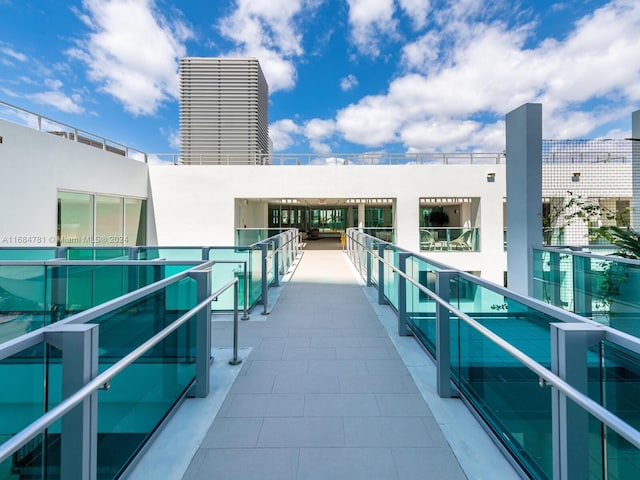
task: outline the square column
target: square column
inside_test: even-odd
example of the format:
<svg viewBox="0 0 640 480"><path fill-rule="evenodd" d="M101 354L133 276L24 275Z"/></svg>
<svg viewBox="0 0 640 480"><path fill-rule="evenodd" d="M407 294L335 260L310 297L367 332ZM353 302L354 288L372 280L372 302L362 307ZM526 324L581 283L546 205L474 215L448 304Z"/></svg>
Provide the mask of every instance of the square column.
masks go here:
<svg viewBox="0 0 640 480"><path fill-rule="evenodd" d="M524 295L533 295L533 264L532 247L542 247L542 104L525 104L506 115L506 142L507 244L508 287Z"/></svg>

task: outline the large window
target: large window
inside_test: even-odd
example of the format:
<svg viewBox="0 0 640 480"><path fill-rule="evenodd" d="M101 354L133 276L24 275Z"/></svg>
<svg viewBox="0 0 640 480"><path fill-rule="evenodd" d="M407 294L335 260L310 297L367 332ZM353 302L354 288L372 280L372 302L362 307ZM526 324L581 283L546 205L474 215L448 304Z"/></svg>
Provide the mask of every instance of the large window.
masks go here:
<svg viewBox="0 0 640 480"><path fill-rule="evenodd" d="M57 245L66 245L89 246L93 245L94 221L94 204L93 195L68 192L58 192L58 217L57 240Z"/></svg>
<svg viewBox="0 0 640 480"><path fill-rule="evenodd" d="M133 246L146 244L146 200L126 197L59 191L58 196L58 246Z"/></svg>

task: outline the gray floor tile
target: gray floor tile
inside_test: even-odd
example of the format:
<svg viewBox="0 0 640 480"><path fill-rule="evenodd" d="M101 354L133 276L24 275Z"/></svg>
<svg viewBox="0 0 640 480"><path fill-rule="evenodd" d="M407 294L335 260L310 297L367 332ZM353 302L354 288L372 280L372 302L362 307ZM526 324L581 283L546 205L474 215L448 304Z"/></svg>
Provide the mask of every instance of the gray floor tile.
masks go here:
<svg viewBox="0 0 640 480"><path fill-rule="evenodd" d="M379 416L380 414L374 394L305 394L304 415L313 417L314 416Z"/></svg>
<svg viewBox="0 0 640 480"><path fill-rule="evenodd" d="M224 417L257 417L280 416L302 416L304 407L304 395L300 394L237 394L224 412Z"/></svg>
<svg viewBox="0 0 640 480"><path fill-rule="evenodd" d="M306 337L286 337L271 337L263 338L260 347L299 347L320 346L324 345L310 345L310 338Z"/></svg>
<svg viewBox="0 0 640 480"><path fill-rule="evenodd" d="M258 439L258 446L263 447L341 447L345 446L344 428L342 418L338 417L321 418L317 417L296 417L292 418L265 418Z"/></svg>
<svg viewBox="0 0 640 480"><path fill-rule="evenodd" d="M227 479L250 480L295 480L297 476L299 449L295 448L259 448L255 449L204 449L204 458L195 475L190 478L194 480Z"/></svg>
<svg viewBox="0 0 640 480"><path fill-rule="evenodd" d="M392 394L376 394L377 403L382 416L406 416L410 417L431 416L432 414L423 398L421 394L417 393L411 394L400 394L394 393Z"/></svg>
<svg viewBox="0 0 640 480"><path fill-rule="evenodd" d="M339 382L337 376L327 375L280 375L276 377L273 387L273 393L339 393Z"/></svg>
<svg viewBox="0 0 640 480"><path fill-rule="evenodd" d="M418 393L418 390L411 376L407 375L344 375L339 378L340 388L340 393Z"/></svg>
<svg viewBox="0 0 640 480"><path fill-rule="evenodd" d="M357 337L359 345L357 346L368 347L382 347L395 348L391 340L388 336L386 337Z"/></svg>
<svg viewBox="0 0 640 480"><path fill-rule="evenodd" d="M367 337L388 337L386 331L380 326L376 327L368 328L356 328L336 329L334 335L337 336Z"/></svg>
<svg viewBox="0 0 640 480"><path fill-rule="evenodd" d="M332 347L306 347L302 348L298 347L285 347L282 357L283 360L336 360L336 348Z"/></svg>
<svg viewBox="0 0 640 480"><path fill-rule="evenodd" d="M393 480L397 478L393 458L389 449L383 448L301 448L300 453L298 480Z"/></svg>
<svg viewBox="0 0 640 480"><path fill-rule="evenodd" d="M230 393L268 393L272 392L276 376L272 375L266 375L262 376L258 375L245 375L243 376L238 376L230 389Z"/></svg>
<svg viewBox="0 0 640 480"><path fill-rule="evenodd" d="M271 360L260 360L258 361L251 361L250 365L244 373L246 375L303 375L307 373L308 369L308 361L304 360L289 360L285 361Z"/></svg>
<svg viewBox="0 0 640 480"><path fill-rule="evenodd" d="M329 328L289 328L289 336L294 337L311 337L334 336L333 329Z"/></svg>
<svg viewBox="0 0 640 480"><path fill-rule="evenodd" d="M198 478L198 473L206 457L206 451L202 449L198 449L191 460L188 467L183 476L181 480L194 480Z"/></svg>
<svg viewBox="0 0 640 480"><path fill-rule="evenodd" d="M336 354L338 359L345 359L349 360L353 359L378 360L387 360L394 359L401 360L397 352L394 348L385 347L381 348L377 347L336 347Z"/></svg>
<svg viewBox="0 0 640 480"><path fill-rule="evenodd" d="M363 360L309 360L308 370L308 374L313 375L344 375L365 374L369 373L366 364Z"/></svg>
<svg viewBox="0 0 640 480"><path fill-rule="evenodd" d="M417 480L426 478L425 472L428 472L428 478L435 479L458 480L466 480L467 478L450 448L446 447L423 448L392 448L392 454L398 474L399 480ZM494 478L499 478L499 473L495 472Z"/></svg>
<svg viewBox="0 0 640 480"><path fill-rule="evenodd" d="M439 439L434 440L427 427L423 422L421 417L359 417L351 416L344 419L345 434L347 446L352 447L420 447L443 446Z"/></svg>
<svg viewBox="0 0 640 480"><path fill-rule="evenodd" d="M310 340L310 347L357 347L361 346L359 339L356 337L311 337Z"/></svg>
<svg viewBox="0 0 640 480"><path fill-rule="evenodd" d="M368 373L378 375L400 374L404 375L408 375L408 370L405 364L399 359L377 360L379 359L365 359L364 361L367 367Z"/></svg>
<svg viewBox="0 0 640 480"><path fill-rule="evenodd" d="M282 360L283 351L284 347L264 347L260 346L252 349L248 359L253 361L258 360Z"/></svg>
<svg viewBox="0 0 640 480"><path fill-rule="evenodd" d="M205 436L200 448L247 448L256 447L263 421L262 418L223 418L215 419Z"/></svg>

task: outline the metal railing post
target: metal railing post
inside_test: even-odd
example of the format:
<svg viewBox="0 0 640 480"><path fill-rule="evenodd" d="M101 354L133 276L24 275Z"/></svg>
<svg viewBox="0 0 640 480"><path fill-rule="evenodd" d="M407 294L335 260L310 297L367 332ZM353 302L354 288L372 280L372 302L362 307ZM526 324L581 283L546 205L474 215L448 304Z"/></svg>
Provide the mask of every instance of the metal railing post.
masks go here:
<svg viewBox="0 0 640 480"><path fill-rule="evenodd" d="M385 242L380 242L378 245L378 255L380 259L378 261L378 280L377 284L378 288L378 304L383 305L387 304L384 292L385 284L384 273L385 275L384 259L384 255L386 244Z"/></svg>
<svg viewBox="0 0 640 480"><path fill-rule="evenodd" d="M61 442L60 478L96 480L97 476L97 392L94 392L68 413L62 417ZM62 398L67 398L98 375L98 344L99 324L75 324L56 327L45 333L45 341L62 350Z"/></svg>
<svg viewBox="0 0 640 480"><path fill-rule="evenodd" d="M268 247L266 243L259 244L261 250L262 262L262 276L261 280L262 286L262 296L263 310L262 315L268 315L268 266Z"/></svg>
<svg viewBox="0 0 640 480"><path fill-rule="evenodd" d="M250 316L249 315L249 304L250 300L249 289L249 281L248 262L244 260L243 265L243 315L241 319L244 321L249 320Z"/></svg>
<svg viewBox="0 0 640 480"><path fill-rule="evenodd" d="M242 360L238 358L238 282L236 278L233 288L234 296L233 330L233 357L227 362L231 365L236 365L241 364Z"/></svg>
<svg viewBox="0 0 640 480"><path fill-rule="evenodd" d="M450 313L447 308L437 303L436 308L436 363L437 379L436 377L438 395L442 398L450 398L454 396L450 381L451 371L451 342ZM451 279L457 276L459 272L447 270L436 271L436 294L443 300L448 303L450 302L450 285Z"/></svg>
<svg viewBox="0 0 640 480"><path fill-rule="evenodd" d="M554 387L552 393L552 412L553 476L554 480L566 480L589 477L589 413L568 399ZM551 323L551 371L582 393L588 395L588 375L587 352L590 347L605 338L605 330L597 326L584 323L563 323Z"/></svg>
<svg viewBox="0 0 640 480"><path fill-rule="evenodd" d="M401 275L398 275L398 336L407 336L410 334L407 328L407 282L405 277ZM400 252L399 255L398 268L402 273L406 274L407 259L413 254L406 252Z"/></svg>
<svg viewBox="0 0 640 480"><path fill-rule="evenodd" d="M273 239L274 245L274 278L273 287L279 287L280 267L280 254L279 250L280 246L280 239L281 238L277 237Z"/></svg>
<svg viewBox="0 0 640 480"><path fill-rule="evenodd" d="M366 259L366 276L367 286L372 286L372 277L371 273L372 267L372 256L371 252L367 249L365 249Z"/></svg>
<svg viewBox="0 0 640 480"><path fill-rule="evenodd" d="M210 370L211 348L211 306L200 310L196 316L196 379L195 388L193 393L196 398L206 398L210 389ZM201 303L211 295L212 291L211 269L190 272L190 276L197 282L197 303Z"/></svg>

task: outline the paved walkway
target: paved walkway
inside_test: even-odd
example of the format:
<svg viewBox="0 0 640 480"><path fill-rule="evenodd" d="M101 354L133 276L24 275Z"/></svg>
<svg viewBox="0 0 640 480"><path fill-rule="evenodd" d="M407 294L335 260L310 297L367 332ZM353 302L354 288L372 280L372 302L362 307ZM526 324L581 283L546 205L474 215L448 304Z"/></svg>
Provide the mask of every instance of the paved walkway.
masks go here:
<svg viewBox="0 0 640 480"><path fill-rule="evenodd" d="M253 347L183 478L187 480L234 478L241 480L332 479L462 479L466 477L431 412L341 252L316 250L305 252L291 280L282 291L279 300L264 322L253 320L241 324L243 345Z"/></svg>

